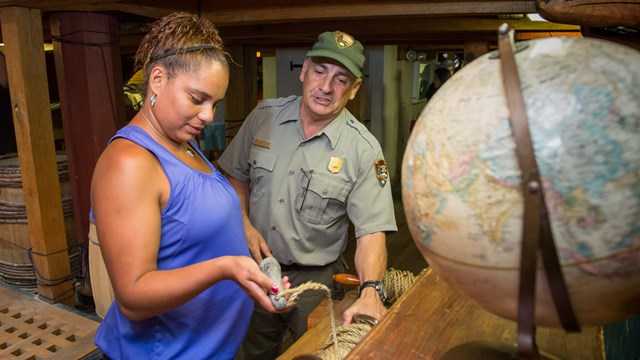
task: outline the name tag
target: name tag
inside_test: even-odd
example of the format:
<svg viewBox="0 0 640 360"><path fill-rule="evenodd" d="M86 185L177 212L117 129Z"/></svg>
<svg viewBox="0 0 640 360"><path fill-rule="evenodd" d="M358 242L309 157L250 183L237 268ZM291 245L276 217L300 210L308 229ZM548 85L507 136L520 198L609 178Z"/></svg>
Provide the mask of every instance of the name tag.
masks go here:
<svg viewBox="0 0 640 360"><path fill-rule="evenodd" d="M263 140L255 139L254 138L253 144L260 147L267 148L267 149L271 148L272 143Z"/></svg>

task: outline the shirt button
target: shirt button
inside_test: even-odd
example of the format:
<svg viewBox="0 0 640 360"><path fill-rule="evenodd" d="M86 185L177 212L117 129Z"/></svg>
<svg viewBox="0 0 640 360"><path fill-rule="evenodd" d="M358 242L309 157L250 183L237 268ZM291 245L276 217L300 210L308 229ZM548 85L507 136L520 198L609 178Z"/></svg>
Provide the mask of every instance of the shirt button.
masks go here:
<svg viewBox="0 0 640 360"><path fill-rule="evenodd" d="M274 232L275 231L277 227L276 226L272 226L271 228Z"/></svg>
<svg viewBox="0 0 640 360"><path fill-rule="evenodd" d="M281 197L279 200L280 203L283 203L284 201L283 197L282 199Z"/></svg>
<svg viewBox="0 0 640 360"><path fill-rule="evenodd" d="M255 165L257 163L256 160L253 160L253 164Z"/></svg>
<svg viewBox="0 0 640 360"><path fill-rule="evenodd" d="M323 195L327 195L328 192L325 188L323 191Z"/></svg>
<svg viewBox="0 0 640 360"><path fill-rule="evenodd" d="M294 175L295 172L292 170L290 170L289 173L289 175Z"/></svg>

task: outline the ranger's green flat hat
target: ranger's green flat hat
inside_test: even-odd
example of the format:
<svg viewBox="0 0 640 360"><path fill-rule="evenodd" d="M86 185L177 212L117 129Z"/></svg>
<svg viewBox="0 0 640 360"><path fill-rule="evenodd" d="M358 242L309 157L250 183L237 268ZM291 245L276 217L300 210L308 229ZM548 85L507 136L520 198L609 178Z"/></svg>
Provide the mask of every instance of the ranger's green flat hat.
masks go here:
<svg viewBox="0 0 640 360"><path fill-rule="evenodd" d="M331 32L325 32L319 35L311 50L307 52L306 57L326 57L337 61L343 65L353 74L358 78L362 78L362 73L365 61L364 49L361 43L348 34L340 31L335 31Z"/></svg>

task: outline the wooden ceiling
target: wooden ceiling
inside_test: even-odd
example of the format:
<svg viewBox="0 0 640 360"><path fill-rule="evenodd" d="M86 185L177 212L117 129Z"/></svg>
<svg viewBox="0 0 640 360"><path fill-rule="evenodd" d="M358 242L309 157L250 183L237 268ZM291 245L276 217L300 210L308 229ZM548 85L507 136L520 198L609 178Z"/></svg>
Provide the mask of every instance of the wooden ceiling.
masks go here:
<svg viewBox="0 0 640 360"><path fill-rule="evenodd" d="M0 7L13 6L36 8L42 11L45 41L48 36L48 14L60 11L79 11L106 12L118 18L121 32L120 42L124 53L129 49L135 49L149 22L175 11L187 11L201 14L215 23L227 45L244 45L267 49L282 46L308 46L321 31L339 29L356 35L365 45L380 44L396 44L402 46L462 47L465 41L479 40L495 42L497 29L500 24L506 22L519 33L578 32L580 27L573 25L529 20L524 14L537 13L535 0L517 1L470 1L362 0L310 2L295 0L266 0L262 1L246 0L136 0L0 0Z"/></svg>

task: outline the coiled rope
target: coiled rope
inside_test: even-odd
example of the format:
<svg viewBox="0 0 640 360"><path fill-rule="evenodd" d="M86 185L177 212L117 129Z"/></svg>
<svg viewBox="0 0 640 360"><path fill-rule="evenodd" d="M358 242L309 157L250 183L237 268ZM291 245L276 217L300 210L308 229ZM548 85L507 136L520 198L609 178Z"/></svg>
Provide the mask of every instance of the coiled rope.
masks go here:
<svg viewBox="0 0 640 360"><path fill-rule="evenodd" d="M290 295L287 301L287 307L295 306L298 296L307 290L315 290L325 292L329 305L329 316L331 328L331 336L319 350L315 356L320 359L325 360L341 360L348 355L351 351L366 335L375 324L369 323L360 323L356 322L335 327L333 304L331 297L331 292L328 287L322 284L314 282L307 282L296 287L279 293L278 297ZM397 301L411 286L417 277L409 271L396 270L391 268L385 272L383 281L387 292L388 298L387 302L390 306Z"/></svg>

